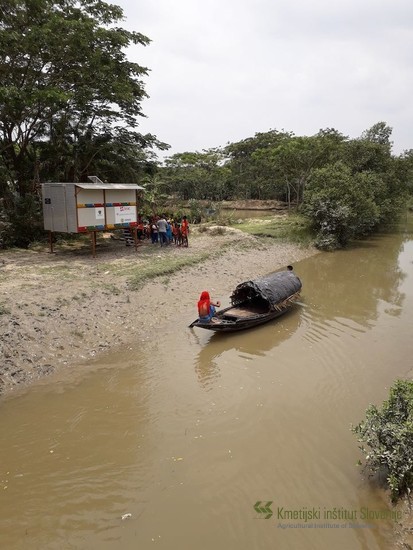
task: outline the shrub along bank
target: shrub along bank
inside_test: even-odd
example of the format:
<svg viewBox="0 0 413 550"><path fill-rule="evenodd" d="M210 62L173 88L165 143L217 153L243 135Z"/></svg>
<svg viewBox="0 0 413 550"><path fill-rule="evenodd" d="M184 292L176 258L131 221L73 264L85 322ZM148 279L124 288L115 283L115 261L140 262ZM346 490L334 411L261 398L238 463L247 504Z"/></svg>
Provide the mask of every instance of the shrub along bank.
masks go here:
<svg viewBox="0 0 413 550"><path fill-rule="evenodd" d="M361 444L360 448L366 456L365 466L372 474L379 473L384 473L394 502L404 495L409 494L413 484L413 380L397 380L391 388L389 397L380 408L371 404L366 411L366 418L352 429Z"/></svg>

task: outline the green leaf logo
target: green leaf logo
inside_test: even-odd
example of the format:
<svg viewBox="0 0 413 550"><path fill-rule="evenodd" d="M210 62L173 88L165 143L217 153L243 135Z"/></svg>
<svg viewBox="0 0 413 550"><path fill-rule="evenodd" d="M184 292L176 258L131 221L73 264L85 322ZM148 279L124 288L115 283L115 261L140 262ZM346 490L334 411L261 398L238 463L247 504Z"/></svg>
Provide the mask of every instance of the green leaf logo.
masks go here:
<svg viewBox="0 0 413 550"><path fill-rule="evenodd" d="M267 501L264 505L262 501L257 501L254 505L254 510L259 514L265 514L265 516L261 516L260 519L269 519L273 514L272 510L271 509L271 505L274 501Z"/></svg>

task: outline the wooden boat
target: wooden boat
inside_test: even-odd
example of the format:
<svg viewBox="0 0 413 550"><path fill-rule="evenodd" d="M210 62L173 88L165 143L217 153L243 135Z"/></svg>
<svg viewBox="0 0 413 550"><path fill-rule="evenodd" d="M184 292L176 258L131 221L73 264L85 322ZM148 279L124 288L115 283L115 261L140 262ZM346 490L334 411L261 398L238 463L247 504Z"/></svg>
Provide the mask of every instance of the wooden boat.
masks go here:
<svg viewBox="0 0 413 550"><path fill-rule="evenodd" d="M219 332L231 332L246 329L269 321L281 316L290 309L299 296L302 285L300 280L293 271L292 266L288 266L287 270L273 273L258 279L244 282L237 286L230 297L231 306L216 312L215 316L208 322L197 318L189 327L197 327Z"/></svg>

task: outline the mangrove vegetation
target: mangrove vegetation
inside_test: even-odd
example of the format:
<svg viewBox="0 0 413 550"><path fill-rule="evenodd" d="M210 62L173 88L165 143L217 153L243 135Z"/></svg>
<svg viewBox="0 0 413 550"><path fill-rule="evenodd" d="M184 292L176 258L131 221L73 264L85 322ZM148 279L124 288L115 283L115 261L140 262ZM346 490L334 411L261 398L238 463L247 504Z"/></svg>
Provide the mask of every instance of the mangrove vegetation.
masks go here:
<svg viewBox="0 0 413 550"><path fill-rule="evenodd" d="M413 486L413 380L396 380L389 392L389 397L380 408L375 405L370 405L366 412L366 418L352 429L361 444L360 448L365 455L365 466L371 474L383 474L391 491L392 500L396 501L403 495L409 495Z"/></svg>

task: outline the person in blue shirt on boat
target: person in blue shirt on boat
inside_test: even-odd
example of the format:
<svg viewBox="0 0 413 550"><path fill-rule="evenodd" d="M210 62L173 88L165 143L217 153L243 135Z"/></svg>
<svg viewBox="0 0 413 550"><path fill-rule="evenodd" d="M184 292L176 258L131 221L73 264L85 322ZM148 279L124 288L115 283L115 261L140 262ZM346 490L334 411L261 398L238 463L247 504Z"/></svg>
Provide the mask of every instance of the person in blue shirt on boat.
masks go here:
<svg viewBox="0 0 413 550"><path fill-rule="evenodd" d="M214 316L216 312L215 308L221 305L219 300L215 303L211 301L210 296L208 291L203 291L198 302L198 308L199 320L202 322L209 322Z"/></svg>

